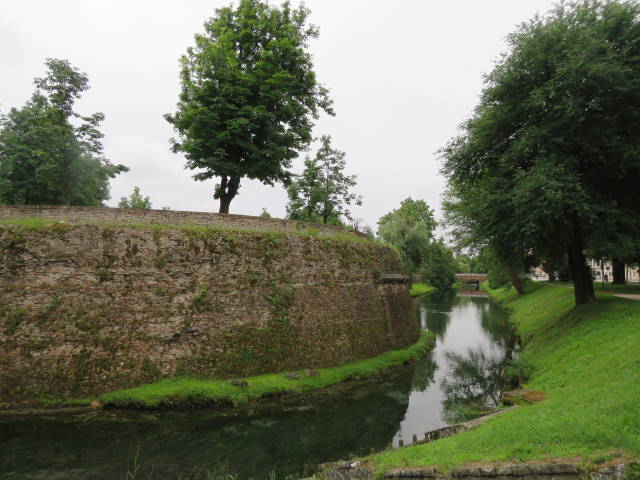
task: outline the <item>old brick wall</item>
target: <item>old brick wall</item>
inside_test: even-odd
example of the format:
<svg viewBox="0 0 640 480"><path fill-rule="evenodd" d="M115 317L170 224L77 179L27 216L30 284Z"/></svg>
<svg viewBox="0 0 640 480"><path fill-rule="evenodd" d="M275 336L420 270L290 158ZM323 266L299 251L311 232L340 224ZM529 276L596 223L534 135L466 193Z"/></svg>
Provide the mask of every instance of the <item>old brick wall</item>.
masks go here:
<svg viewBox="0 0 640 480"><path fill-rule="evenodd" d="M261 232L55 223L32 228L0 224L0 402L12 402L50 395L67 397L94 394L131 386L169 376L187 374L224 378L295 369L331 366L406 346L417 340L418 331L406 285L381 284L379 275L402 271L396 253L382 245L313 236Z"/></svg>

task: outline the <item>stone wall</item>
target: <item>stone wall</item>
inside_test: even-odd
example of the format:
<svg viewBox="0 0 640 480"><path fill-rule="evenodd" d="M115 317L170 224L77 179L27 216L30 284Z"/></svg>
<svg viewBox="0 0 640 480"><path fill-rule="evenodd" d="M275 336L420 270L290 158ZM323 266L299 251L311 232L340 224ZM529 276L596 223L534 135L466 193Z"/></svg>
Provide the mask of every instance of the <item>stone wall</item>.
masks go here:
<svg viewBox="0 0 640 480"><path fill-rule="evenodd" d="M66 223L112 223L122 225L126 224L195 225L228 229L237 229L282 232L297 232L311 230L326 235L346 234L364 237L363 234L333 226L273 218L267 218L228 214L220 214L205 212L135 209L100 207L30 206L6 206L0 205L0 219L6 219L32 217L50 219Z"/></svg>
<svg viewBox="0 0 640 480"><path fill-rule="evenodd" d="M405 347L417 340L418 332L406 284L384 284L382 274L402 272L397 254L385 246L371 242L299 234L165 227L87 225L63 223L35 226L0 224L0 402L11 403L49 396L65 397L91 395L176 375L213 376L223 378L305 368L326 367L377 355L387 350ZM81 209L67 216L76 220L89 210Z"/></svg>
<svg viewBox="0 0 640 480"><path fill-rule="evenodd" d="M604 464L596 467L586 468L586 464L581 465L577 460L549 460L522 462L500 463L479 463L464 466L448 471L441 471L433 467L415 467L399 468L386 471L381 476L372 470L370 465L360 461L352 461L321 465L319 469L322 474L322 478L329 480L373 480L377 478L400 480L414 480L418 479L441 480L623 480L633 478L633 471L637 468L637 464L633 462L626 463L618 457Z"/></svg>

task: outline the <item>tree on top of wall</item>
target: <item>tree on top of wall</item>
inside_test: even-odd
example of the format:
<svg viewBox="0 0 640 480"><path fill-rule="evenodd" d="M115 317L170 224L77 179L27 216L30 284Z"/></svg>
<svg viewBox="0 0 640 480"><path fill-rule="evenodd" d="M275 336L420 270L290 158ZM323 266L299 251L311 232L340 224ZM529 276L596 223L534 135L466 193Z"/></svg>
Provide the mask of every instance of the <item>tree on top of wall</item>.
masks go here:
<svg viewBox="0 0 640 480"><path fill-rule="evenodd" d="M220 182L215 186L214 198L220 200L220 213L228 213L230 203L238 192L242 178L256 179L267 185L289 181L291 161L310 143L313 124L321 110L333 115L327 89L317 83L311 56L308 52L308 40L318 36L318 28L307 24L308 10L302 6L295 9L287 1L278 8L260 0L240 0L238 7L218 8L214 17L205 22L205 33L195 35L195 43L181 59L181 92L176 113L164 116L175 128L179 138L173 141L173 150L185 154L187 168L197 171L192 178L202 181L219 176Z"/></svg>
<svg viewBox="0 0 640 480"><path fill-rule="evenodd" d="M321 145L314 157L305 159L305 167L301 175L296 175L287 188L287 193L289 197L287 208L288 217L292 219L343 225L342 218L352 219L349 208L352 204L357 205L362 205L362 197L352 192L352 188L356 185L356 175L344 175L344 169L346 165L345 153L331 147L331 136L323 135L321 139Z"/></svg>

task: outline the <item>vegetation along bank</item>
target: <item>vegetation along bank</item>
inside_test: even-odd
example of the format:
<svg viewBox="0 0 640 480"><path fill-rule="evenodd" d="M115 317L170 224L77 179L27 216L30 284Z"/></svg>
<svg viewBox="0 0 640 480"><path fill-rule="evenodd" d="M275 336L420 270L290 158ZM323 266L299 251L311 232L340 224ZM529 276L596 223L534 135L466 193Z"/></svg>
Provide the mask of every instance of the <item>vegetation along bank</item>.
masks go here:
<svg viewBox="0 0 640 480"><path fill-rule="evenodd" d="M617 458L638 459L640 455L640 302L598 293L598 302L574 309L574 292L569 286L560 284L533 284L525 295L518 297L513 289L489 290L491 296L512 312L512 320L523 340L522 365L529 365L532 370L524 388L545 392L545 399L535 404L523 404L488 421L475 429L429 443L386 451L367 458L379 473L400 467L431 466L442 472L474 462L517 462L548 459L578 459L583 468L588 469Z"/></svg>

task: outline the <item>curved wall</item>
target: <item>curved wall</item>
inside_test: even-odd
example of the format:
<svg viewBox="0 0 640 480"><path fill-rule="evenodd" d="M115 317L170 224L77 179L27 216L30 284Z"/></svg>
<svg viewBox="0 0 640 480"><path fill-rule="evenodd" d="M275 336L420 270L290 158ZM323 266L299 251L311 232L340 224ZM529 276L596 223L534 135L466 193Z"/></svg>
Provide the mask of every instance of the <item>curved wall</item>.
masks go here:
<svg viewBox="0 0 640 480"><path fill-rule="evenodd" d="M31 226L0 224L0 401L12 402L50 395L67 397L100 393L176 375L213 376L223 378L336 365L409 345L418 339L418 331L406 285L381 283L381 275L402 271L396 252L377 243L312 235L179 227L86 225L55 223Z"/></svg>

